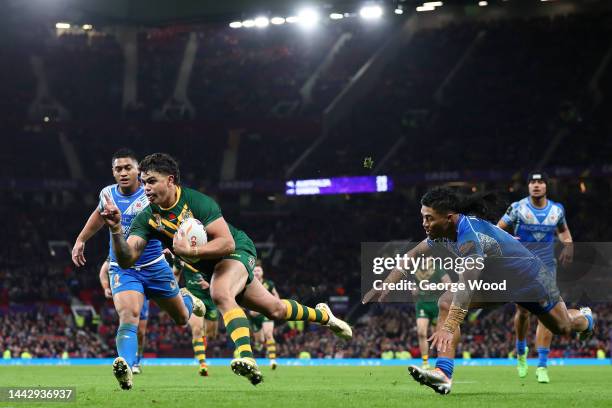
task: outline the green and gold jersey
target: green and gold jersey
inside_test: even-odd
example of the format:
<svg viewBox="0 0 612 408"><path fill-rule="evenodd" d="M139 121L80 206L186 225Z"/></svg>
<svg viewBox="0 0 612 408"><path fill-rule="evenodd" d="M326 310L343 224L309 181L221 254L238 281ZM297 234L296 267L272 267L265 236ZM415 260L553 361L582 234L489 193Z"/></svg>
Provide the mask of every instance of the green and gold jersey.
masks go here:
<svg viewBox="0 0 612 408"><path fill-rule="evenodd" d="M274 288L275 290L275 285L273 281L266 279L264 279L262 283L262 284L266 290L267 290L271 293L273 293Z"/></svg>
<svg viewBox="0 0 612 408"><path fill-rule="evenodd" d="M154 238L159 239L165 247L172 249L174 235L183 221L189 218L197 218L205 227L214 221L222 217L221 211L217 203L210 197L193 189L182 187L177 187L177 200L171 208L163 208L155 204L151 204L137 215L133 221L130 230L130 235L136 235L148 241ZM245 264L250 275L255 264L256 254L254 245L250 238L242 231L227 223L235 243L235 252L223 258L236 259ZM209 260L203 260L193 263L183 259L184 263L191 266L196 270L203 273L205 279L209 281L214 267L222 258Z"/></svg>
<svg viewBox="0 0 612 408"><path fill-rule="evenodd" d="M438 293L431 291L425 291L420 289L420 282L426 280L430 283L441 283L443 276L447 273L442 269L438 269L433 265L425 263L425 265L421 265L420 269L417 269L414 275L413 275L417 284L417 301L421 302L422 301L428 302L433 301L437 301L438 297Z"/></svg>

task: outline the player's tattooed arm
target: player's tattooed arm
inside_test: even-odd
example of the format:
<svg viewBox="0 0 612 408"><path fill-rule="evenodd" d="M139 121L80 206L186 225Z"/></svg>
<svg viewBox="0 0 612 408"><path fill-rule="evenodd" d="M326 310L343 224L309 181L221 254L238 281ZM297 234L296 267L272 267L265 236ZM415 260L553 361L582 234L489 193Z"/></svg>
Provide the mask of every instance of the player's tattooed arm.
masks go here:
<svg viewBox="0 0 612 408"><path fill-rule="evenodd" d="M124 269L132 267L140 257L147 243L147 241L140 237L135 235L130 235L126 241L122 233L120 234L112 233L113 249L115 256L120 267Z"/></svg>
<svg viewBox="0 0 612 408"><path fill-rule="evenodd" d="M452 305L456 306L466 311L469 307L473 292L469 284L470 281L474 281L479 279L483 269L484 265L483 259L477 255L476 248L477 243L473 241L469 241L462 244L459 249L459 254L465 254L463 258L463 272L456 271L464 289L458 290L454 295Z"/></svg>

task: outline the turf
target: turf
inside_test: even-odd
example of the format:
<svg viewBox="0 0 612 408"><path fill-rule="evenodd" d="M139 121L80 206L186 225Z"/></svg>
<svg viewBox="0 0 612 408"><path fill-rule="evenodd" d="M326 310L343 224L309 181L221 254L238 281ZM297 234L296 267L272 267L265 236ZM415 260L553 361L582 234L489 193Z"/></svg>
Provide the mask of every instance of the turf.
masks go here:
<svg viewBox="0 0 612 408"><path fill-rule="evenodd" d="M120 391L109 367L0 367L0 386L75 386L77 390L77 403L17 403L0 405L22 407L26 406L132 408L145 406L185 408L190 407L259 407L274 408L321 407L325 408L382 407L481 407L567 407L571 406L610 407L612 403L612 367L550 367L551 384L536 383L533 367L526 379L518 379L514 367L459 367L455 373L452 394L441 396L413 381L404 367L281 367L273 372L264 367L265 383L253 388L244 378L237 377L226 367L211 367L211 376L207 378L196 376L195 367L145 367L142 375L135 377L135 387L130 391Z"/></svg>

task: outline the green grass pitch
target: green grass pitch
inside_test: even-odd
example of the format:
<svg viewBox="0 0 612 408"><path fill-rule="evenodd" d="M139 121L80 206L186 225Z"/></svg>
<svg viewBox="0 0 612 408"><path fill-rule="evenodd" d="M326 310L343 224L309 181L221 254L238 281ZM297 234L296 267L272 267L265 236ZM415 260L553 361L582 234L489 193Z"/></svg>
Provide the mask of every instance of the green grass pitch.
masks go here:
<svg viewBox="0 0 612 408"><path fill-rule="evenodd" d="M612 367L553 367L549 368L551 384L538 384L535 379L535 369L531 367L527 379L518 379L515 367L458 367L455 372L453 389L451 395L441 396L411 380L405 367L280 367L274 372L264 367L265 382L255 388L243 378L235 376L228 367L211 367L211 376L207 378L197 376L195 367L144 367L144 374L135 377L134 388L128 392L120 390L109 366L73 367L0 367L0 386L75 386L77 390L77 403L0 403L0 406L25 407L102 407L106 408L169 407L179 408L238 407L296 408L301 407L345 408L362 407L408 408L417 407L549 407L612 407Z"/></svg>

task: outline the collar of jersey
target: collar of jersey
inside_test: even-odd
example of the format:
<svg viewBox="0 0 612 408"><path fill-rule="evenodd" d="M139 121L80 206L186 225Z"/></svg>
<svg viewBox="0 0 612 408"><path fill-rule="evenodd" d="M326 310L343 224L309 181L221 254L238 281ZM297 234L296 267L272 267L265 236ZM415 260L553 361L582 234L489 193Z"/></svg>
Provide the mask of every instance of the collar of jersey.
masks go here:
<svg viewBox="0 0 612 408"><path fill-rule="evenodd" d="M139 186L135 192L129 195L126 195L122 193L120 189L118 184L115 185L115 190L117 194L121 197L129 198L134 196L140 192L141 188L140 184Z"/></svg>
<svg viewBox="0 0 612 408"><path fill-rule="evenodd" d="M175 207L178 203L181 197L181 190L180 186L177 186L176 188L177 194L177 198L174 204L171 206L167 208L160 207L161 210L168 211Z"/></svg>
<svg viewBox="0 0 612 408"><path fill-rule="evenodd" d="M549 209L552 204L550 199L546 198L547 202L546 206L541 208L535 207L532 203L529 196L528 198L527 196L527 201L528 205L532 210L537 211L544 211L548 209Z"/></svg>

